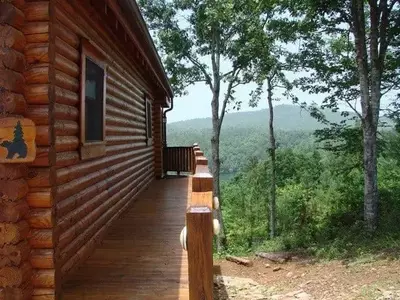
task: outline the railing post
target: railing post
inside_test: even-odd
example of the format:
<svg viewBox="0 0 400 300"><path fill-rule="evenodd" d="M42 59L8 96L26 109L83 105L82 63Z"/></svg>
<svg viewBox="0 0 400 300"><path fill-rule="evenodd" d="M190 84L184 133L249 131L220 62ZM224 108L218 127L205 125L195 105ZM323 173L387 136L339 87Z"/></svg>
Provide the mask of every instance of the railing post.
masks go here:
<svg viewBox="0 0 400 300"><path fill-rule="evenodd" d="M213 300L213 258L212 254L213 232L213 217L212 210L206 206L198 206L196 207L189 207L186 214L187 222L187 234L188 238L187 242L189 273L189 300Z"/></svg>

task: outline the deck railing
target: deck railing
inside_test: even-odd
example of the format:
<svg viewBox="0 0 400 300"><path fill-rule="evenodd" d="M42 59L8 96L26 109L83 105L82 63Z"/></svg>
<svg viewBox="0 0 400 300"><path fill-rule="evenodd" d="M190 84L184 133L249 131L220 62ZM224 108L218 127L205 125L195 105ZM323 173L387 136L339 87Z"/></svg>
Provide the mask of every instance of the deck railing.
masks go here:
<svg viewBox="0 0 400 300"><path fill-rule="evenodd" d="M217 199L213 199L213 178L208 169L208 161L198 146L192 146L194 166L194 174L192 177L192 192L188 207L186 214L186 227L182 230L181 239L182 246L187 250L188 254L189 278L189 300L213 300L213 233L217 234L218 228L218 222L213 219L213 209L218 209Z"/></svg>
<svg viewBox="0 0 400 300"><path fill-rule="evenodd" d="M190 147L164 147L164 172L165 174L170 171L179 173L184 172L195 173L195 165L193 147L189 146Z"/></svg>

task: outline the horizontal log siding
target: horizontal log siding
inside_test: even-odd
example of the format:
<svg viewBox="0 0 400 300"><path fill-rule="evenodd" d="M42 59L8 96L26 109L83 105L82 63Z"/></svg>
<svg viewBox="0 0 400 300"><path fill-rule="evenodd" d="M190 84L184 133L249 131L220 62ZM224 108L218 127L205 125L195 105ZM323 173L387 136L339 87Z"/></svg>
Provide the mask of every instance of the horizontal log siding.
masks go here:
<svg viewBox="0 0 400 300"><path fill-rule="evenodd" d="M56 4L56 21L55 25L56 35L56 52L55 56L56 80L56 108L54 129L56 134L55 146L56 154L56 168L54 201L56 210L55 249L57 272L62 281L90 255L114 219L130 204L137 194L149 184L154 177L154 148L146 143L145 109L143 91L152 96L152 92L141 80L126 56L120 54L127 50L117 48L118 42L103 24L97 23L93 11L85 16L84 8L78 10L74 8L74 2L59 0ZM95 42L105 52L107 60L106 113L106 156L94 159L82 161L79 156L80 135L79 120L79 85L80 63L79 42L81 36Z"/></svg>

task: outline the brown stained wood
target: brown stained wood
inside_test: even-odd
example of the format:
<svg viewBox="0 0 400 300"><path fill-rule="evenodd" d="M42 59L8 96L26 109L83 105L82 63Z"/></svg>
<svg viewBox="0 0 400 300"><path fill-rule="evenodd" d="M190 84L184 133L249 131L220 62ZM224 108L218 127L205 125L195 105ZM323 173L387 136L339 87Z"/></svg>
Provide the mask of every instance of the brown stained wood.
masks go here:
<svg viewBox="0 0 400 300"><path fill-rule="evenodd" d="M39 188L45 187L49 187L51 186L50 179L50 169L48 168L31 168L30 171L30 175L27 181L29 187L41 187Z"/></svg>
<svg viewBox="0 0 400 300"><path fill-rule="evenodd" d="M80 72L79 66L70 60L60 54L56 54L55 59L55 67L56 69L61 71L68 75L77 78Z"/></svg>
<svg viewBox="0 0 400 300"><path fill-rule="evenodd" d="M28 169L27 171L27 166L24 164L0 164L0 180L12 180L19 179L27 175Z"/></svg>
<svg viewBox="0 0 400 300"><path fill-rule="evenodd" d="M26 117L30 119L37 125L48 125L49 123L49 118L50 114L49 107L48 105L28 105L25 117Z"/></svg>
<svg viewBox="0 0 400 300"><path fill-rule="evenodd" d="M30 253L30 262L33 268L38 269L54 269L54 251L51 249L33 249Z"/></svg>
<svg viewBox="0 0 400 300"><path fill-rule="evenodd" d="M2 69L4 70L0 70L0 86L10 91L18 94L22 94L23 92L23 88L25 81L24 76L20 73L7 69Z"/></svg>
<svg viewBox="0 0 400 300"><path fill-rule="evenodd" d="M26 112L27 108L27 104L25 100L23 95L19 94L17 94L7 91L3 91L2 93L0 102L4 110L4 113L9 115L13 114L20 115L24 115Z"/></svg>
<svg viewBox="0 0 400 300"><path fill-rule="evenodd" d="M72 136L77 135L79 130L79 126L77 122L73 121L65 120L56 120L54 126L56 136Z"/></svg>
<svg viewBox="0 0 400 300"><path fill-rule="evenodd" d="M15 202L0 200L0 222L4 222L15 223L22 219L27 215L29 211L29 207L26 201L22 200Z"/></svg>
<svg viewBox="0 0 400 300"><path fill-rule="evenodd" d="M48 104L49 102L48 93L49 95L49 85L47 84L28 84L25 86L24 95L26 100L28 104Z"/></svg>
<svg viewBox="0 0 400 300"><path fill-rule="evenodd" d="M67 43L58 37L57 36L55 40L56 52L58 53L67 59L75 63L78 63L80 58L80 54L78 50Z"/></svg>
<svg viewBox="0 0 400 300"><path fill-rule="evenodd" d="M23 10L25 5L25 0L12 0L12 4L16 7L21 10Z"/></svg>
<svg viewBox="0 0 400 300"><path fill-rule="evenodd" d="M49 41L49 33L43 33L39 34L36 34L26 35L26 42L29 43L44 43Z"/></svg>
<svg viewBox="0 0 400 300"><path fill-rule="evenodd" d="M29 45L28 43L25 49L25 54L26 60L28 64L44 63L48 63L50 62L49 57L49 43L30 43Z"/></svg>
<svg viewBox="0 0 400 300"><path fill-rule="evenodd" d="M73 92L78 92L79 90L79 83L78 79L66 74L63 72L59 70L56 70L55 75L56 85L59 87L69 90Z"/></svg>
<svg viewBox="0 0 400 300"><path fill-rule="evenodd" d="M29 234L29 243L32 249L40 249L53 248L53 231L50 229L32 229Z"/></svg>
<svg viewBox="0 0 400 300"><path fill-rule="evenodd" d="M79 97L78 93L75 93L65 89L59 88L61 87L56 87L55 90L55 101L60 104L64 104L70 106L75 106L77 105L79 101Z"/></svg>
<svg viewBox="0 0 400 300"><path fill-rule="evenodd" d="M51 208L52 206L52 202L51 189L44 189L40 191L32 191L28 193L27 197L27 201L30 207L35 208Z"/></svg>
<svg viewBox="0 0 400 300"><path fill-rule="evenodd" d="M11 26L6 24L0 24L0 36L2 37L0 40L0 47L8 48L12 48L22 53L24 49L26 44L26 40L24 35L22 32Z"/></svg>
<svg viewBox="0 0 400 300"><path fill-rule="evenodd" d="M49 126L37 126L36 129L36 142L37 146L49 146L50 144L50 130Z"/></svg>
<svg viewBox="0 0 400 300"><path fill-rule="evenodd" d="M21 284L29 279L32 273L32 270L30 264L26 262L20 267L5 267L0 269L0 286L3 287L17 287L21 286Z"/></svg>
<svg viewBox="0 0 400 300"><path fill-rule="evenodd" d="M34 271L33 269L32 279L32 283L35 288L54 288L55 286L55 270L53 269L35 269Z"/></svg>
<svg viewBox="0 0 400 300"><path fill-rule="evenodd" d="M36 155L35 159L30 165L30 166L37 167L46 167L50 166L49 154L50 152L50 147L38 147L36 150Z"/></svg>
<svg viewBox="0 0 400 300"><path fill-rule="evenodd" d="M77 121L79 116L79 112L77 108L68 105L60 104L58 104L58 103L54 105L54 111L56 119L67 120L72 120Z"/></svg>
<svg viewBox="0 0 400 300"><path fill-rule="evenodd" d="M185 222L185 212L190 188L188 178L154 181L148 190L139 195L136 201L111 227L103 242L80 268L78 272L73 273L63 287L63 300L82 299L83 295L91 300L108 298L113 299L117 295L122 299L173 299L188 300L188 275L186 253L182 249L179 242L179 234Z"/></svg>
<svg viewBox="0 0 400 300"><path fill-rule="evenodd" d="M71 166L77 164L80 160L80 156L78 151L70 151L68 152L61 152L56 154L56 166L58 167L62 167Z"/></svg>
<svg viewBox="0 0 400 300"><path fill-rule="evenodd" d="M49 67L48 65L46 66L35 66L30 68L24 73L25 79L27 84L45 84L49 83Z"/></svg>
<svg viewBox="0 0 400 300"><path fill-rule="evenodd" d="M0 198L4 201L17 201L23 199L27 194L29 189L27 183L24 179L20 178L21 179L9 180L0 180Z"/></svg>
<svg viewBox="0 0 400 300"><path fill-rule="evenodd" d="M10 2L0 2L0 24L7 24L16 28L20 30L23 26L25 19L24 13Z"/></svg>
<svg viewBox="0 0 400 300"><path fill-rule="evenodd" d="M0 288L0 299L5 300L31 300L32 298L32 286L28 285L27 286L15 288Z"/></svg>
<svg viewBox="0 0 400 300"><path fill-rule="evenodd" d="M55 149L57 152L72 151L77 150L79 146L79 141L78 137L74 136L57 136L56 138L55 145Z"/></svg>
<svg viewBox="0 0 400 300"><path fill-rule="evenodd" d="M38 2L27 2L24 8L25 17L26 21L47 21L50 19L49 6L49 1L40 1Z"/></svg>
<svg viewBox="0 0 400 300"><path fill-rule="evenodd" d="M26 67L24 54L13 49L7 48L0 48L0 70L7 68L20 73L24 72Z"/></svg>
<svg viewBox="0 0 400 300"><path fill-rule="evenodd" d="M29 244L25 241L24 241L14 245L6 245L2 247L0 247L0 268L7 266L19 266L24 262L28 260L30 253L30 249Z"/></svg>
<svg viewBox="0 0 400 300"><path fill-rule="evenodd" d="M209 207L201 206L195 207L191 206L186 213L188 249L189 283L189 294L191 300L213 300L213 258L212 254L213 248L213 215L212 211Z"/></svg>
<svg viewBox="0 0 400 300"><path fill-rule="evenodd" d="M206 157L202 156L197 156L195 160L196 160L196 165L208 165L208 161Z"/></svg>
<svg viewBox="0 0 400 300"><path fill-rule="evenodd" d="M16 244L28 237L29 231L29 224L25 221L21 221L17 223L0 223L0 232L3 232L0 236L0 247L2 247L6 244Z"/></svg>
<svg viewBox="0 0 400 300"><path fill-rule="evenodd" d="M210 208L210 210L213 206L213 204L212 191L208 192L196 192L192 193L191 201L189 202L189 206L205 206Z"/></svg>
<svg viewBox="0 0 400 300"><path fill-rule="evenodd" d="M46 34L49 32L49 22L27 22L23 28L22 30L25 35L29 35ZM41 42L40 40L36 40L36 42Z"/></svg>
<svg viewBox="0 0 400 300"><path fill-rule="evenodd" d="M55 289L47 289L35 288L33 291L33 293L32 300L56 300L55 291Z"/></svg>
<svg viewBox="0 0 400 300"><path fill-rule="evenodd" d="M28 216L27 220L30 225L31 228L44 229L52 228L53 226L52 213L51 209L41 208L37 208L35 209L31 209Z"/></svg>
<svg viewBox="0 0 400 300"><path fill-rule="evenodd" d="M213 190L213 178L211 174L207 173L196 173L192 178L192 186L193 192L209 192Z"/></svg>

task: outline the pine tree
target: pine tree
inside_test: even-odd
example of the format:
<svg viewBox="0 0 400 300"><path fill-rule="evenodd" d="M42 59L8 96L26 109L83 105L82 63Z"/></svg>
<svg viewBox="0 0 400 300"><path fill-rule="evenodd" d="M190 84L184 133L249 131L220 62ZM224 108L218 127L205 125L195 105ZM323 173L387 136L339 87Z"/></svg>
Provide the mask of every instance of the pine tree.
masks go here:
<svg viewBox="0 0 400 300"><path fill-rule="evenodd" d="M18 121L16 126L15 127L14 134L14 138L13 142L18 142L22 141L23 143L23 140L24 142L23 131L20 121Z"/></svg>

